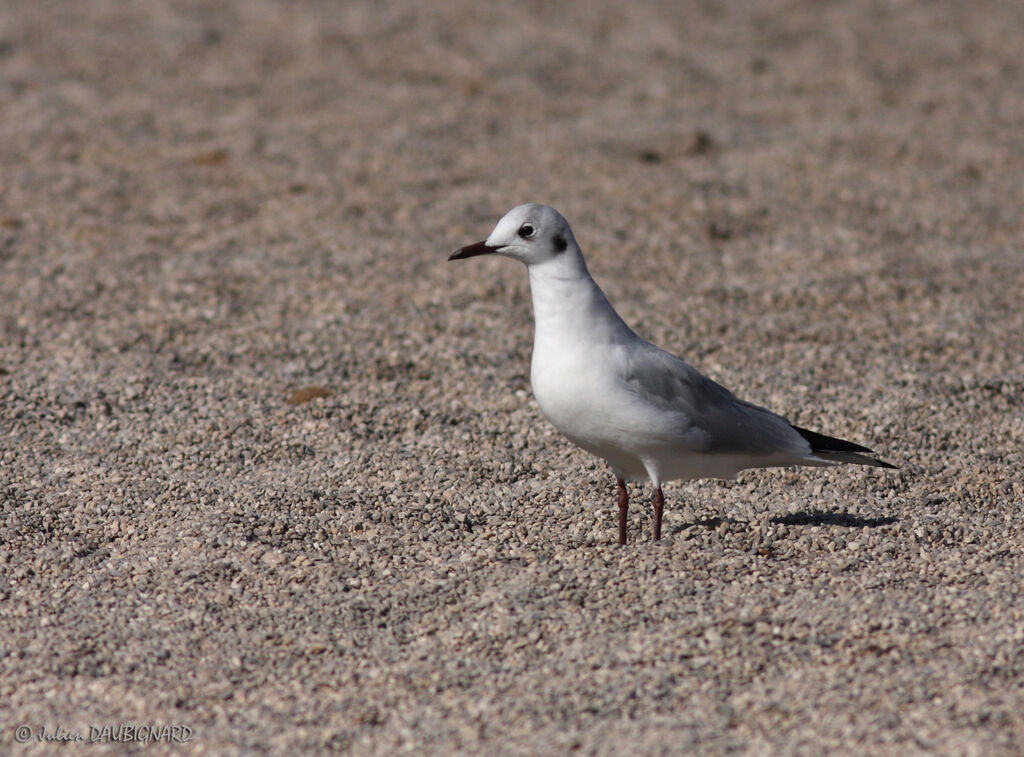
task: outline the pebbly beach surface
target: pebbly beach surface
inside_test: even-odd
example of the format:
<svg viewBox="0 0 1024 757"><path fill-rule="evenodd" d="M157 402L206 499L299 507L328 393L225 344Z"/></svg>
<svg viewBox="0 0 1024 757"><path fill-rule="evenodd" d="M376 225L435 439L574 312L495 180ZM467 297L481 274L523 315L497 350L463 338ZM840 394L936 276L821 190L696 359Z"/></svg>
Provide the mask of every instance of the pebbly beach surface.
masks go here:
<svg viewBox="0 0 1024 757"><path fill-rule="evenodd" d="M525 3L148 0L68 3L10 0L0 6L0 746L2 754L585 754L1010 755L1024 753L1024 251L1024 7L1014 2ZM899 471L854 468L747 471L734 480L667 484L663 540L651 542L649 488L633 486L628 545L617 547L615 481L602 462L571 446L542 417L530 392L531 301L524 267L498 258L446 263L453 249L485 238L504 212L523 201L553 204L572 224L594 277L632 328L737 392L807 428L868 445Z"/></svg>

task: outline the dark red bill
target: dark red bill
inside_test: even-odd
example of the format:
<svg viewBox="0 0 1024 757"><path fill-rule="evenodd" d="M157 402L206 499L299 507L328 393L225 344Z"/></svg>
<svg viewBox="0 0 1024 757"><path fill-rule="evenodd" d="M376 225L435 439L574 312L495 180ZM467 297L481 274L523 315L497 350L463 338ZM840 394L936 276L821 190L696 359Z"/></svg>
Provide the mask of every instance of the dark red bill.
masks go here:
<svg viewBox="0 0 1024 757"><path fill-rule="evenodd" d="M477 243L464 247L451 254L448 260L454 260L463 259L486 254L493 254L499 251L503 247L499 246L488 246L485 240Z"/></svg>

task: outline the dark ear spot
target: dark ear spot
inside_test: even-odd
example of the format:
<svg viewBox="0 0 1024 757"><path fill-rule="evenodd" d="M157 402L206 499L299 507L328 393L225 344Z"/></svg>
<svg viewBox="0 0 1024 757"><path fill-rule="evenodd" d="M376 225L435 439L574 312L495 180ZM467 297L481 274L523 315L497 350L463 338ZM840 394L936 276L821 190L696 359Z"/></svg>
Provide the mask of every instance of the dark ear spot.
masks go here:
<svg viewBox="0 0 1024 757"><path fill-rule="evenodd" d="M564 236L560 235L556 235L554 238L554 245L557 252L564 252L567 248L567 241Z"/></svg>

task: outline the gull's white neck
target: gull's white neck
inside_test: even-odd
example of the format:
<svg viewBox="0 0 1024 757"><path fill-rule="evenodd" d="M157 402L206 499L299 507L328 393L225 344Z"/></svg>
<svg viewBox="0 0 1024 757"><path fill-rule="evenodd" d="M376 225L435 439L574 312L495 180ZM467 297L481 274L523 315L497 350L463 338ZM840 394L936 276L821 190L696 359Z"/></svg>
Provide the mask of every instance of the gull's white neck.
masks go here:
<svg viewBox="0 0 1024 757"><path fill-rule="evenodd" d="M535 319L534 361L553 355L574 345L593 346L623 342L636 337L614 310L602 291L590 275L578 246L573 242L566 251L558 257L528 266Z"/></svg>

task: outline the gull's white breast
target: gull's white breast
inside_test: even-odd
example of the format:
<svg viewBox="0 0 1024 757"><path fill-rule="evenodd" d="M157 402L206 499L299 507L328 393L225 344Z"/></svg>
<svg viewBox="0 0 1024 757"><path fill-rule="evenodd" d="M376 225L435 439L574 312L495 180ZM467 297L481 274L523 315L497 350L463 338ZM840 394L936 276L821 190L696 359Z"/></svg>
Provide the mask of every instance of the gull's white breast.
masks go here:
<svg viewBox="0 0 1024 757"><path fill-rule="evenodd" d="M592 351L575 348L560 350L536 350L532 361L531 380L535 397L543 413L561 433L582 448L607 460L618 473L630 479L641 479L647 476L641 457L643 442L664 419L635 399L615 377L612 367Z"/></svg>

